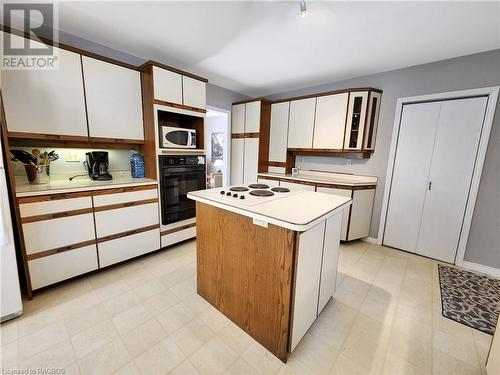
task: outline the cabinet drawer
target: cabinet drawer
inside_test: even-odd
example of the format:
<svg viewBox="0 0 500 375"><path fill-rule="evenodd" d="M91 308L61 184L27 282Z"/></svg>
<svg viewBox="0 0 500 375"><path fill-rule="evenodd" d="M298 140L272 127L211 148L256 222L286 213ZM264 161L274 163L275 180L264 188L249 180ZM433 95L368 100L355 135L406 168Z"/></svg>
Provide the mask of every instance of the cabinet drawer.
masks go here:
<svg viewBox="0 0 500 375"><path fill-rule="evenodd" d="M28 203L24 203L19 205L20 213L21 217L28 217L40 215L56 213L61 212L65 212L89 208L92 208L92 201L90 195L85 197L66 199L49 200L37 202Z"/></svg>
<svg viewBox="0 0 500 375"><path fill-rule="evenodd" d="M148 204L96 212L95 217L96 231L98 239L106 236L157 224L159 224L158 203L151 203Z"/></svg>
<svg viewBox="0 0 500 375"><path fill-rule="evenodd" d="M297 182L291 183L293 182L280 181L280 186L285 187L291 189L302 190L315 191L316 187L314 185L310 185L299 183L301 182Z"/></svg>
<svg viewBox="0 0 500 375"><path fill-rule="evenodd" d="M94 195L93 199L94 203L94 207L106 206L107 205L117 204L129 202L133 202L142 200L158 198L158 192L155 184L152 188L139 190L135 191L114 193L112 194L98 194Z"/></svg>
<svg viewBox="0 0 500 375"><path fill-rule="evenodd" d="M123 237L113 240L102 242L98 244L99 254L100 266L103 267L128 259L153 251L160 249L160 233L158 228L150 231L140 233L133 235Z"/></svg>
<svg viewBox="0 0 500 375"><path fill-rule="evenodd" d="M91 245L53 255L40 258L28 261L28 267L29 267L32 289L37 289L52 284L89 272L98 268L97 254L95 245Z"/></svg>
<svg viewBox="0 0 500 375"><path fill-rule="evenodd" d="M196 236L196 226L193 226L193 227L183 230L175 232L165 235L161 236L161 246L162 248L168 246L169 246Z"/></svg>
<svg viewBox="0 0 500 375"><path fill-rule="evenodd" d="M95 239L93 213L87 214L77 215L63 218L53 219L26 223L22 225L23 229L24 239L27 255L43 251L57 248L90 240Z"/></svg>

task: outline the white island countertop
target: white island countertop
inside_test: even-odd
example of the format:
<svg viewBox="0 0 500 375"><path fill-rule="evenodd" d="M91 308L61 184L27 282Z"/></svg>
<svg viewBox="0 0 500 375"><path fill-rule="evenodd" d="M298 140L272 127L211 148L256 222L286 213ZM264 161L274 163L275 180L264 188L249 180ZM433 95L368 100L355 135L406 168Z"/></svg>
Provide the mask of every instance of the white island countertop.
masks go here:
<svg viewBox="0 0 500 375"><path fill-rule="evenodd" d="M288 193L277 193L272 197L254 197L245 192L240 194L237 198L221 194L221 190L227 192L230 187L195 191L188 193L188 198L254 219L254 223L264 226L268 223L296 231L305 231L348 207L353 199L347 197L301 190L293 190ZM245 200L239 199L240 195L245 195Z"/></svg>
<svg viewBox="0 0 500 375"><path fill-rule="evenodd" d="M377 177L366 176L336 173L316 173L313 171L301 171L301 173L295 175L291 174L286 174L266 172L258 173L258 177L266 178L267 177L289 180L302 181L316 183L322 183L354 187L361 186L375 186L377 183Z"/></svg>
<svg viewBox="0 0 500 375"><path fill-rule="evenodd" d="M76 192L107 189L156 184L158 183L156 180L147 178L133 178L129 176L114 176L112 180L104 181L94 181L89 178L78 178L71 181L67 178L61 179L51 179L48 184L30 184L27 182L16 181L16 197L22 197L52 194Z"/></svg>

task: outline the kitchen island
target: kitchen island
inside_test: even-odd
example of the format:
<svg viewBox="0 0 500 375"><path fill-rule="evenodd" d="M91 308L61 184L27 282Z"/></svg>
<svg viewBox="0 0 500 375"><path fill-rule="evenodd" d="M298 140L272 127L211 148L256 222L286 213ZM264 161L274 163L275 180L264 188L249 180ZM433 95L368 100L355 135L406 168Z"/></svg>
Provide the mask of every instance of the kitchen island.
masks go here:
<svg viewBox="0 0 500 375"><path fill-rule="evenodd" d="M343 210L351 204L351 198L327 194L255 184L254 185L202 190L189 193L187 197L196 201L197 229L197 292L206 300L281 360L286 363L289 354L294 349L334 294L336 278L342 216Z"/></svg>

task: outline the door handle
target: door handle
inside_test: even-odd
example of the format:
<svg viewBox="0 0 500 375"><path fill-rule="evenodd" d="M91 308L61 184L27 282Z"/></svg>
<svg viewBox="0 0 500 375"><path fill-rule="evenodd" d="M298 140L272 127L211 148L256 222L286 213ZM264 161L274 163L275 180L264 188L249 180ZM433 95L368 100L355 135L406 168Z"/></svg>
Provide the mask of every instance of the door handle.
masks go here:
<svg viewBox="0 0 500 375"><path fill-rule="evenodd" d="M431 189L432 185L432 181L429 181L428 188L429 192Z"/></svg>

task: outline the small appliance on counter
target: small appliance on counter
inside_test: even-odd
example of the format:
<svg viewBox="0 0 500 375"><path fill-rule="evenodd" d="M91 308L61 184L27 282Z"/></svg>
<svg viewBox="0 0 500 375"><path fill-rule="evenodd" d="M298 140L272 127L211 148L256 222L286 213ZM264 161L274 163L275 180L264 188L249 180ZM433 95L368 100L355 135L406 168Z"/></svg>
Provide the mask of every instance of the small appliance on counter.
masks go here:
<svg viewBox="0 0 500 375"><path fill-rule="evenodd" d="M43 153L38 149L34 148L31 153L19 149L14 149L10 150L11 154L11 160L14 161L21 162L24 166L28 180L30 184L47 184L50 180L50 163L58 159L59 157L54 150L49 152L45 151Z"/></svg>
<svg viewBox="0 0 500 375"><path fill-rule="evenodd" d="M130 159L131 171L132 178L144 178L145 176L145 168L144 159L142 155L138 152L136 152L131 155Z"/></svg>
<svg viewBox="0 0 500 375"><path fill-rule="evenodd" d="M166 126L161 126L161 135L160 148L196 148L196 129L191 129Z"/></svg>
<svg viewBox="0 0 500 375"><path fill-rule="evenodd" d="M112 175L108 171L109 161L109 157L108 152L104 151L93 151L86 153L86 160L84 163L88 170L89 177L93 180L100 181L112 180Z"/></svg>

